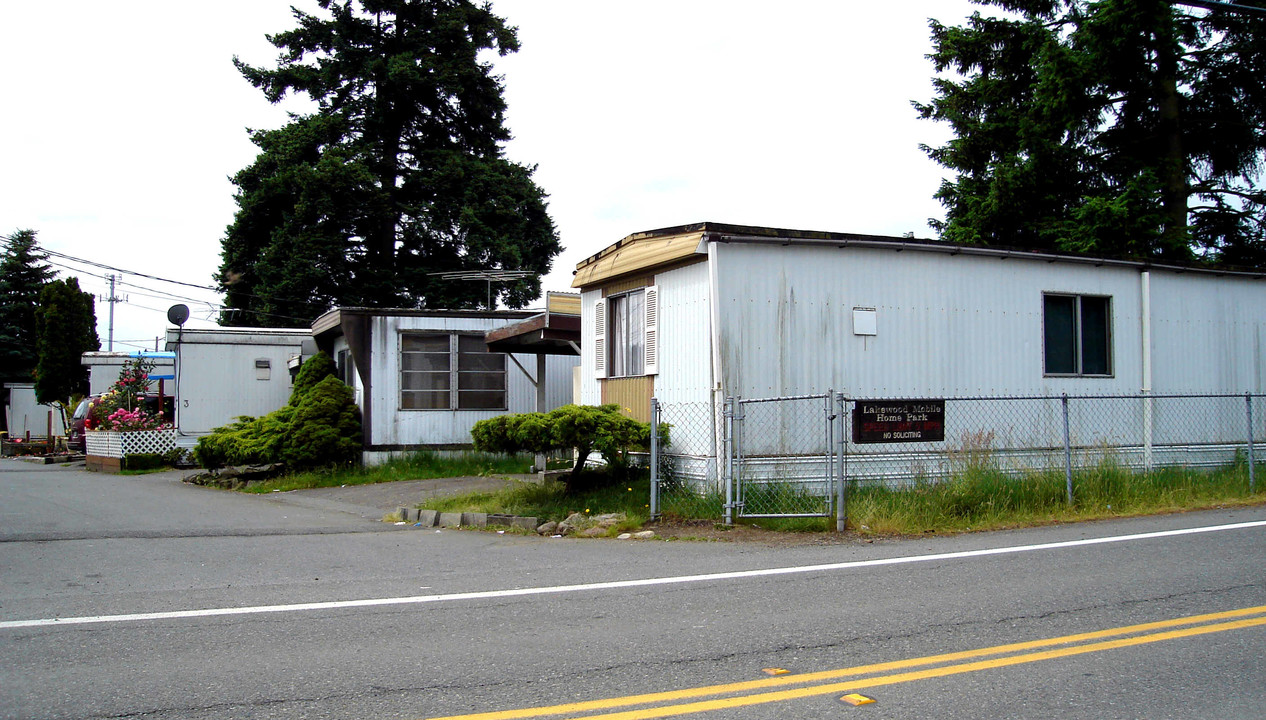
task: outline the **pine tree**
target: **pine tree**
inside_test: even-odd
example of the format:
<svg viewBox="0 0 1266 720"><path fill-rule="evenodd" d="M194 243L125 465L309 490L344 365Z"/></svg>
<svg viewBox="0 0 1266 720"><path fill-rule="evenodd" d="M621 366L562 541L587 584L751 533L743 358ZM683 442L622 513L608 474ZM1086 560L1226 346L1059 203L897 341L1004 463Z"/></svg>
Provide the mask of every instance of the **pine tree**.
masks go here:
<svg viewBox="0 0 1266 720"><path fill-rule="evenodd" d="M957 174L943 183L937 196L947 208L946 221L931 221L944 240L1179 261L1201 260L1266 268L1266 194L1258 184L1266 157L1266 26L1266 14L1200 9L1159 0L974 0L1003 11L994 17L976 12L963 27L948 27L932 20L936 96L929 104L914 103L922 117L949 123L955 136L944 146L925 149L933 159ZM1244 3L1266 7L1260 0Z"/></svg>
<svg viewBox="0 0 1266 720"><path fill-rule="evenodd" d="M47 262L48 257L38 247L35 230L18 230L5 238L3 254L0 258L0 382L31 382L37 361L35 319L41 290L54 276L54 272Z"/></svg>
<svg viewBox="0 0 1266 720"><path fill-rule="evenodd" d="M273 103L290 94L305 95L317 104L315 113L295 117L282 128L251 133L260 150L257 160L234 177L239 209L224 238L219 279L226 287L226 324L303 326L330 306L475 307L483 300L482 286L439 282L427 273L460 270L527 270L537 275L499 289L499 300L518 308L540 295L539 275L547 272L560 248L542 191L532 179L533 170L505 159L502 146L509 139L501 81L480 54L491 50L503 55L519 49L515 31L485 5L463 0L317 0L320 16L294 10L297 28L268 37L282 51L276 68L253 67L234 59L242 74Z"/></svg>
<svg viewBox="0 0 1266 720"><path fill-rule="evenodd" d="M100 350L100 342L96 330L94 295L80 290L77 277L64 280L55 280L46 284L40 293L40 304L36 314L36 343L38 355L35 383L36 400L45 404L60 404L65 414L74 396L86 394L88 390L88 370L81 362L83 352Z"/></svg>

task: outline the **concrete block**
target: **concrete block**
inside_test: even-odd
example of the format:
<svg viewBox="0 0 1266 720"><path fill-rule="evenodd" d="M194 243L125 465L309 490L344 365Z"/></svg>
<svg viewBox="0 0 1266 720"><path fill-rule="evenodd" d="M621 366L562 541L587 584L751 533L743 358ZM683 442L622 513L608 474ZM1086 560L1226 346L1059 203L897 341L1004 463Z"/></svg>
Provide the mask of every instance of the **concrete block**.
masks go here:
<svg viewBox="0 0 1266 720"><path fill-rule="evenodd" d="M512 517L510 524L513 527L525 529L534 533L540 524L538 517L523 517Z"/></svg>
<svg viewBox="0 0 1266 720"><path fill-rule="evenodd" d="M415 508L409 508L405 517L404 516L404 520L411 523L416 523L419 519L419 509Z"/></svg>
<svg viewBox="0 0 1266 720"><path fill-rule="evenodd" d="M486 527L488 523L488 513L468 512L461 514L461 525L471 527Z"/></svg>
<svg viewBox="0 0 1266 720"><path fill-rule="evenodd" d="M439 511L423 509L419 511L419 516L417 522L423 527L434 527L437 523L440 515Z"/></svg>
<svg viewBox="0 0 1266 720"><path fill-rule="evenodd" d="M438 517L437 524L442 527L459 527L462 523L462 513L441 512Z"/></svg>

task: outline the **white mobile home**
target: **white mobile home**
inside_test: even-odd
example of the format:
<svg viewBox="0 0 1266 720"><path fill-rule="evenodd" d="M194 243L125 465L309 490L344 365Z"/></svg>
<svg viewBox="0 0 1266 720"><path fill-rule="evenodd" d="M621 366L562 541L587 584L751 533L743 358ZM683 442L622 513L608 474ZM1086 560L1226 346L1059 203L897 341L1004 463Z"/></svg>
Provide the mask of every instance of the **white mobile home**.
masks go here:
<svg viewBox="0 0 1266 720"><path fill-rule="evenodd" d="M175 329L167 330L166 349L175 353L175 379L167 382L168 392L176 398L176 421L179 435L188 438L201 436L242 416L261 416L278 409L288 402L293 384L293 376L302 361L317 351L309 329L247 328Z"/></svg>
<svg viewBox="0 0 1266 720"><path fill-rule="evenodd" d="M372 464L398 453L428 449L433 450L469 449L471 427L476 421L502 414L547 410L572 402L572 370L580 360L573 349L563 350L546 322L534 323L537 314L527 311L475 311L337 308L314 320L312 332L319 348L334 357L340 378L353 388L362 414L366 462ZM516 353L490 352L485 334L514 325L524 326ZM544 385L537 384L539 371L544 370ZM513 339L501 336L500 342L513 344Z"/></svg>
<svg viewBox="0 0 1266 720"><path fill-rule="evenodd" d="M631 235L578 264L573 284L582 294L581 403L616 402L646 420L652 396L664 403L718 403L725 397L765 398L839 392L853 398L957 398L983 396L1129 395L1143 393L1261 393L1266 387L1266 276L1071 255L952 245L934 241L703 223ZM1238 415L1225 418L1243 433L1243 397Z"/></svg>

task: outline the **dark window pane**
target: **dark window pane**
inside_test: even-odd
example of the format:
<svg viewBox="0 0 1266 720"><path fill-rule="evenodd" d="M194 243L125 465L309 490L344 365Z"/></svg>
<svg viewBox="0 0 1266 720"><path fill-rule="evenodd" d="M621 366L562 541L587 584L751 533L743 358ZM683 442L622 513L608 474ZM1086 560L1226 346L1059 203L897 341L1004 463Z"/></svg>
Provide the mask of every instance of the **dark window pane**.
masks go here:
<svg viewBox="0 0 1266 720"><path fill-rule="evenodd" d="M1109 299L1102 297L1081 297L1080 301L1081 307L1081 322L1082 374L1097 375L1110 375L1110 316Z"/></svg>
<svg viewBox="0 0 1266 720"><path fill-rule="evenodd" d="M459 390L505 390L505 373L466 373L459 373Z"/></svg>
<svg viewBox="0 0 1266 720"><path fill-rule="evenodd" d="M1076 364L1075 313L1076 298L1068 296L1045 295L1044 300L1044 348L1045 366L1044 370L1046 374L1073 374L1077 372Z"/></svg>
<svg viewBox="0 0 1266 720"><path fill-rule="evenodd" d="M442 354L434 353L405 353L402 357L402 369L406 371L448 371L450 367L450 356L447 352Z"/></svg>
<svg viewBox="0 0 1266 720"><path fill-rule="evenodd" d="M449 373L438 373L406 372L401 375L402 390L448 390L451 386Z"/></svg>
<svg viewBox="0 0 1266 720"><path fill-rule="evenodd" d="M402 338L402 351L407 352L437 352L448 353L450 349L448 334L404 334Z"/></svg>
<svg viewBox="0 0 1266 720"><path fill-rule="evenodd" d="M440 392L405 391L401 393L401 405L403 409L440 410L449 408L450 393L446 391Z"/></svg>
<svg viewBox="0 0 1266 720"><path fill-rule="evenodd" d="M483 335L460 335L458 338L458 349L459 353L488 353L488 349Z"/></svg>
<svg viewBox="0 0 1266 720"><path fill-rule="evenodd" d="M461 354L458 359L458 369L462 371L505 371L505 356L501 354L481 353L483 354Z"/></svg>
<svg viewBox="0 0 1266 720"><path fill-rule="evenodd" d="M501 391L459 391L459 409L505 409L505 393Z"/></svg>

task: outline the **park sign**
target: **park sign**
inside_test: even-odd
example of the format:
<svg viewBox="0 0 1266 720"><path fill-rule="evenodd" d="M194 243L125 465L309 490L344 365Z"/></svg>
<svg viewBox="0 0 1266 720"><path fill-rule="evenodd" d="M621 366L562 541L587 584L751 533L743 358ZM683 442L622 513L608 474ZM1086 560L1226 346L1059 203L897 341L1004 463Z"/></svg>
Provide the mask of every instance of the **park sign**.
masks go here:
<svg viewBox="0 0 1266 720"><path fill-rule="evenodd" d="M856 400L853 411L853 442L861 444L868 443L932 442L944 441L945 400Z"/></svg>

